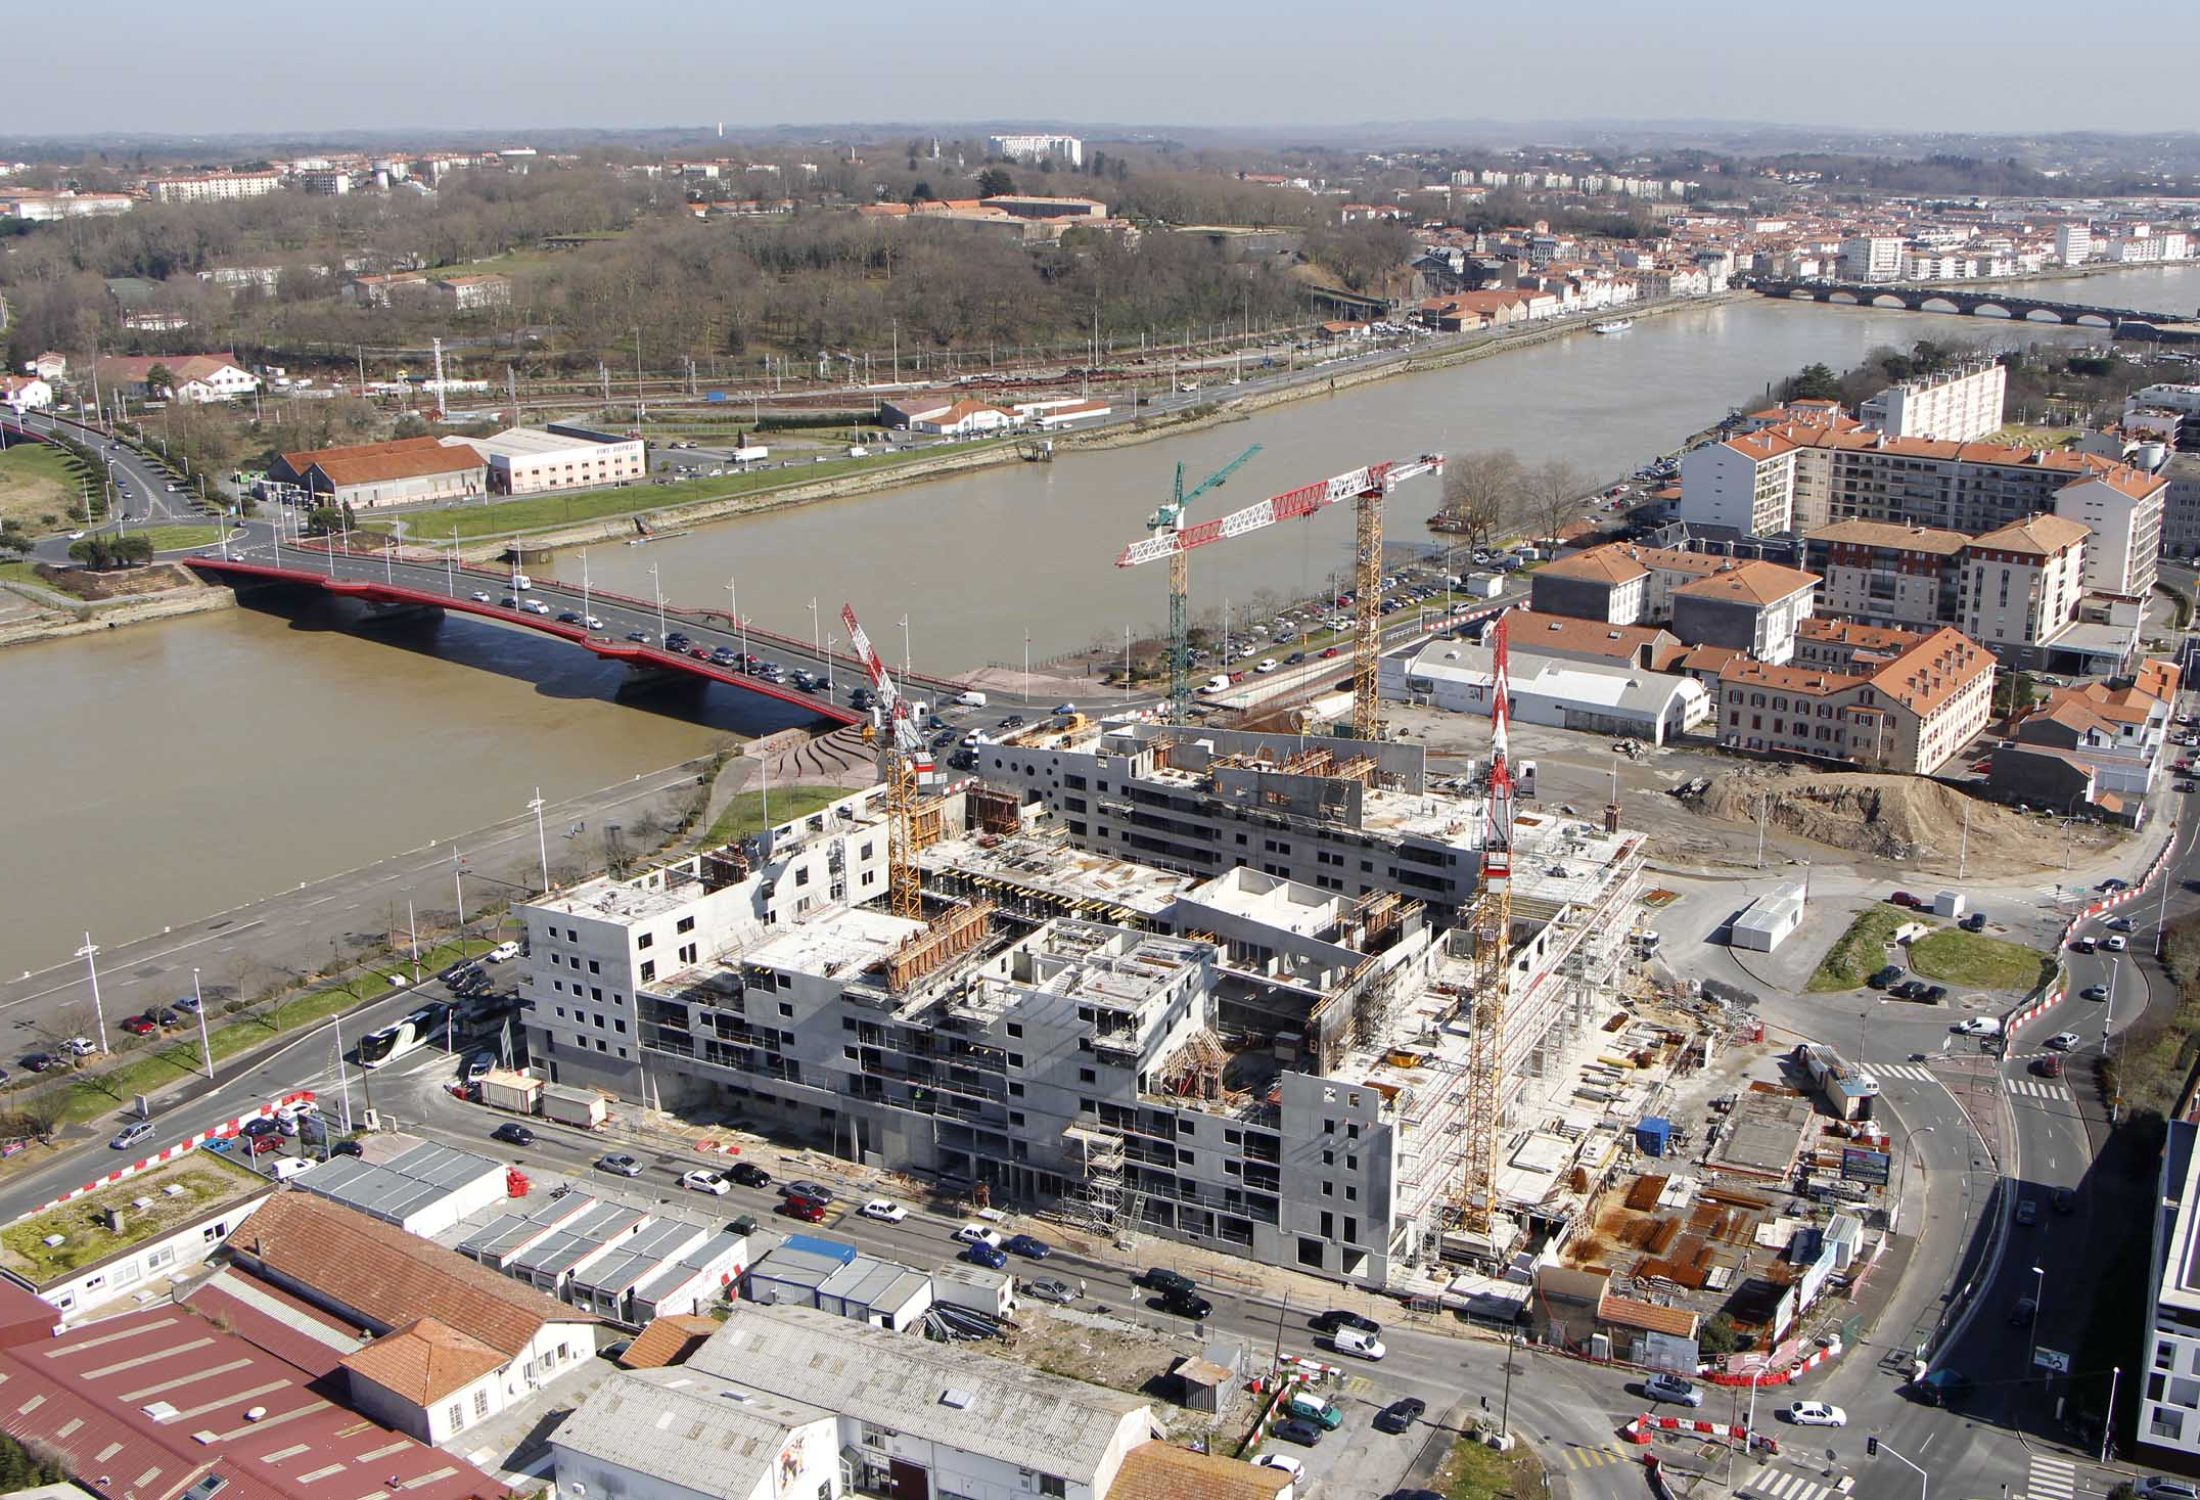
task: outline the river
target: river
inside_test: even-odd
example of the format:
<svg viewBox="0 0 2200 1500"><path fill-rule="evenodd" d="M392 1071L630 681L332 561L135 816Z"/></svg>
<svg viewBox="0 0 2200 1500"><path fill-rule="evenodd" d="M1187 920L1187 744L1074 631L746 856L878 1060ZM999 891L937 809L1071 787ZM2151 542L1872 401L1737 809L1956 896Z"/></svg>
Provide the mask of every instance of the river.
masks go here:
<svg viewBox="0 0 2200 1500"><path fill-rule="evenodd" d="M0 747L12 822L0 859L0 973L63 962L89 927L103 943L140 935L519 812L538 786L553 800L699 754L750 725L739 692L712 688L697 699L616 700L621 671L535 637L459 618L375 640L346 629L353 606L313 600L284 615L244 609L0 652ZM1026 631L1036 660L1163 619L1166 581L1158 567L1119 571L1112 560L1166 493L1177 461L1192 482L1255 442L1264 450L1196 512L1212 517L1266 495L1382 458L1507 446L1531 463L1562 454L1598 477L1630 469L1810 361L1845 369L1873 347L1925 338L2010 337L2014 331L1979 319L1740 301L1640 322L1624 336L1579 336L1449 369L1299 402L1181 439L969 474L896 492L757 515L642 548L591 548L589 571L599 585L647 597L655 580L674 601L724 604L732 580L744 614L787 631L807 630L814 597L821 630L835 633L840 604L853 602L885 656L900 661L903 616L916 666L940 672L1021 659ZM1194 612L1318 585L1347 562L1351 523L1342 511L1203 551L1193 563ZM2200 303L2200 266L2041 283L2046 295L2146 308ZM1438 481L1403 486L1391 505L1392 535L1420 541ZM578 556L564 555L554 571L577 575ZM2027 328L2024 338L2088 336Z"/></svg>

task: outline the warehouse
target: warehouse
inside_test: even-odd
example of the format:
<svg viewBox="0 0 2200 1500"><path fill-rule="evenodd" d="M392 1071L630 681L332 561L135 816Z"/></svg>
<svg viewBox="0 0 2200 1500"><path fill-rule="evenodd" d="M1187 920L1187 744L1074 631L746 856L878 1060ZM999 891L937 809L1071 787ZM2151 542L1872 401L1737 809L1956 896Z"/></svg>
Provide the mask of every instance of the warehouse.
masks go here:
<svg viewBox="0 0 2200 1500"><path fill-rule="evenodd" d="M1637 738L1658 746L1709 721L1713 710L1708 691L1696 679L1629 666L1611 666L1514 650L1509 661L1512 718L1517 722ZM1380 692L1385 699L1426 704L1441 710L1486 715L1491 710L1491 649L1440 638L1412 657L1385 656L1380 663Z"/></svg>
<svg viewBox="0 0 2200 1500"><path fill-rule="evenodd" d="M368 1138L361 1156L337 1156L296 1181L298 1187L416 1235L432 1238L502 1198L506 1190L506 1169L493 1159L402 1134L391 1133Z"/></svg>
<svg viewBox="0 0 2200 1500"><path fill-rule="evenodd" d="M471 440L487 459L490 488L499 494L522 495L636 482L647 473L646 443L638 438L624 438L572 424L554 422L543 428L513 428L486 438Z"/></svg>
<svg viewBox="0 0 2200 1500"><path fill-rule="evenodd" d="M354 510L474 498L486 493L488 469L483 456L465 441L424 436L379 443L281 454L268 468L268 486L310 492L316 504L353 506Z"/></svg>

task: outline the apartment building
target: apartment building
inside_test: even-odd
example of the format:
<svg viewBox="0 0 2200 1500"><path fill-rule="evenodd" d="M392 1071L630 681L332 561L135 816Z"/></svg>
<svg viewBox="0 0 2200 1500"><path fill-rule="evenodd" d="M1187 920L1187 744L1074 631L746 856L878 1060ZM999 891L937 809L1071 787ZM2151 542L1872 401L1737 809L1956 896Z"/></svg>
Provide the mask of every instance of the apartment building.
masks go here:
<svg viewBox="0 0 2200 1500"><path fill-rule="evenodd" d="M2054 240L2054 258L2066 266L2077 266L2092 257L2093 237L2090 224L2082 221L2067 221L2056 225Z"/></svg>
<svg viewBox="0 0 2200 1500"><path fill-rule="evenodd" d="M1066 134L1024 133L988 137L988 149L991 154L1016 161L1034 163L1052 159L1066 162L1073 167L1082 165L1084 148L1081 138Z"/></svg>
<svg viewBox="0 0 2200 1500"><path fill-rule="evenodd" d="M1839 255L1839 273L1843 280L1858 282L1890 282L1900 279L1904 266L1904 247L1901 238L1893 236L1858 236L1842 240Z"/></svg>
<svg viewBox="0 0 2200 1500"><path fill-rule="evenodd" d="M1898 654L1883 660L1858 658L1854 672L1735 659L1719 671L1719 738L1728 748L1846 762L1862 768L1920 775L1936 772L1984 730L1990 718L1994 659L1983 647L1951 628L1922 635Z"/></svg>
<svg viewBox="0 0 2200 1500"><path fill-rule="evenodd" d="M2200 1463L2200 1150L2200 1127L2187 1120L2170 1120L2161 1157L2149 1284L2149 1317L2132 1377L2141 1382L2137 1437L2143 1449L2159 1451L2179 1469Z"/></svg>
<svg viewBox="0 0 2200 1500"><path fill-rule="evenodd" d="M1963 628L1972 638L1986 643L2013 666L2030 665L2039 648L2053 643L2077 620L2085 589L2084 578L2088 531L2083 523L2046 513L2018 521L1972 539L1963 553L1958 604Z"/></svg>
<svg viewBox="0 0 2200 1500"><path fill-rule="evenodd" d="M1559 559L1536 571L1531 581L1531 606L1536 612L1627 625L1670 619L1675 590L1730 565L1732 560L1713 555L1627 543L1614 543L1588 548Z"/></svg>
<svg viewBox="0 0 2200 1500"><path fill-rule="evenodd" d="M1762 560L1732 561L1712 574L1674 589L1672 599L1672 632L1686 645L1718 647L1741 651L1767 663L1783 663L1792 658L1797 627L1810 617L1819 580L1815 575Z"/></svg>
<svg viewBox="0 0 2200 1500"><path fill-rule="evenodd" d="M2176 558L2200 558L2200 455L2178 453L2169 456L2164 467L2159 471L2168 482L2165 490L2161 551L2164 556Z"/></svg>
<svg viewBox="0 0 2200 1500"><path fill-rule="evenodd" d="M2169 483L2167 475L2145 473L2120 463L2057 490L2054 514L2082 524L2088 531L2084 553L2084 586L2092 594L2139 600L2150 594L2156 581Z"/></svg>
<svg viewBox="0 0 2200 1500"><path fill-rule="evenodd" d="M1773 535L1788 529L1792 519L1797 444L1779 430L1769 428L1740 434L1695 448L1681 462L1682 516L1693 527L1729 530L1740 535Z"/></svg>
<svg viewBox="0 0 2200 1500"><path fill-rule="evenodd" d="M1805 534L1805 565L1821 578L1816 613L1875 626L1928 626L1958 620L1963 554L1971 539L1958 532L1876 521L1843 520Z"/></svg>
<svg viewBox="0 0 2200 1500"><path fill-rule="evenodd" d="M194 203L238 200L267 195L278 190L281 185L281 173L272 170L257 172L226 172L155 179L146 184L155 201L166 203Z"/></svg>
<svg viewBox="0 0 2200 1500"><path fill-rule="evenodd" d="M1920 437L1971 442L2001 430L2008 372L1998 361L1989 359L1970 362L1892 385L1860 404L1857 414L1864 428L1898 438Z"/></svg>

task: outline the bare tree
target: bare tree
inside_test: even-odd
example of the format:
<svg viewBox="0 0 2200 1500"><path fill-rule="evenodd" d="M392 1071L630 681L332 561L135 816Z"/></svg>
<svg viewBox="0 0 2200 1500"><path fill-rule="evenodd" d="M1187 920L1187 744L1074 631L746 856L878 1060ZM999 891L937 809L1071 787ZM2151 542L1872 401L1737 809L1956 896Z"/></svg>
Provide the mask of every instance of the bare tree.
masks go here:
<svg viewBox="0 0 2200 1500"><path fill-rule="evenodd" d="M1567 460L1553 459L1538 466L1525 477L1530 517L1540 538L1556 541L1563 529L1576 517L1585 494L1592 486L1580 468Z"/></svg>
<svg viewBox="0 0 2200 1500"><path fill-rule="evenodd" d="M1486 547L1497 539L1517 512L1524 491L1526 475L1516 455L1509 450L1481 450L1450 459L1445 468L1442 514L1471 547Z"/></svg>

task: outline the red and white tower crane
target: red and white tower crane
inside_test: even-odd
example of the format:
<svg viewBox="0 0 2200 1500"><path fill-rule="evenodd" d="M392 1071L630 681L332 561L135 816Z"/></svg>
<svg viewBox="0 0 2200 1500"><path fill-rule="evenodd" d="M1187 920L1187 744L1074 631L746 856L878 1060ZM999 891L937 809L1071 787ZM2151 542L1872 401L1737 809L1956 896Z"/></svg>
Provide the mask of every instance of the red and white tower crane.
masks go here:
<svg viewBox="0 0 2200 1500"><path fill-rule="evenodd" d="M1467 917L1474 948L1466 1102L1467 1128L1465 1171L1458 1204L1463 1225L1469 1235L1487 1237L1492 1230L1497 1204L1497 1178L1502 1108L1502 1071L1511 974L1510 890L1515 827L1515 784L1509 757L1509 660L1507 615L1499 614L1492 628L1491 694L1492 748L1486 783L1486 816L1479 890Z"/></svg>
<svg viewBox="0 0 2200 1500"><path fill-rule="evenodd" d="M922 787L936 775L930 752L887 668L871 644L851 606L844 606L842 616L853 649L866 668L875 692L880 723L879 758L881 777L887 789L889 892L889 906L894 915L917 919L922 917L921 877L918 864Z"/></svg>

